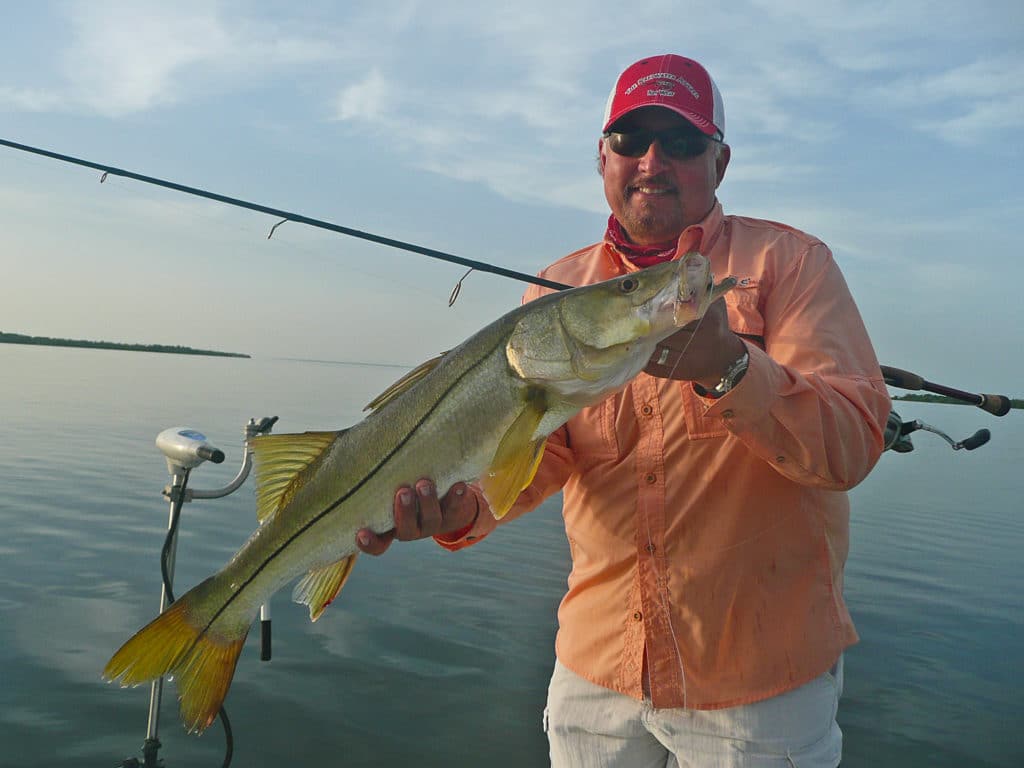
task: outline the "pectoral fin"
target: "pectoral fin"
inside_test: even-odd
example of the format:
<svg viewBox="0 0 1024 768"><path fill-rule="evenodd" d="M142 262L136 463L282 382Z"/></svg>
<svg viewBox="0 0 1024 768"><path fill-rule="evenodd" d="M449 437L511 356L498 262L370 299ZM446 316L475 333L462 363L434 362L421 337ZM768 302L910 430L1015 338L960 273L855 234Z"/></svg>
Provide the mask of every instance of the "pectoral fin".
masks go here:
<svg viewBox="0 0 1024 768"><path fill-rule="evenodd" d="M508 511L521 493L532 481L543 454L546 436L535 440L534 434L544 415L545 411L539 397L534 397L527 401L526 406L502 438L490 465L480 478L480 486L496 519L501 519Z"/></svg>
<svg viewBox="0 0 1024 768"><path fill-rule="evenodd" d="M298 603L308 605L311 621L316 621L331 602L337 597L352 571L357 555L357 553L327 566L309 571L296 586L293 592L293 600Z"/></svg>

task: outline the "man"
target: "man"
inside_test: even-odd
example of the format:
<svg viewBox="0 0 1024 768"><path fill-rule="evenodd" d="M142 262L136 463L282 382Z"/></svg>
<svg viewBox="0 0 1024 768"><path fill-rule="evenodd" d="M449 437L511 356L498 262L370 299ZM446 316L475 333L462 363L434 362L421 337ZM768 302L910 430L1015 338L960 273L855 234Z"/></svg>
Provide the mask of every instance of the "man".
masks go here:
<svg viewBox="0 0 1024 768"><path fill-rule="evenodd" d="M666 55L643 59L622 72L610 95L599 145L600 168L611 216L603 242L570 254L541 273L551 280L576 285L607 279L696 249L709 258L716 276L735 275L740 283L701 319L664 341L645 369L625 390L578 415L550 437L538 473L503 522L523 514L560 489L573 562L567 593L560 606L555 665L545 716L553 766L837 766L842 735L834 719L842 686L842 652L858 639L842 597L842 575L848 547L848 489L864 479L879 457L890 401L862 320L828 248L814 237L780 224L724 214L715 196L730 160L720 94L704 67L688 58ZM358 535L361 549L377 555L392 541L434 536L442 546L456 550L480 540L497 526L477 489L458 484L439 502L429 479L395 496L396 530L380 538L365 530ZM544 292L531 286L526 301Z"/></svg>

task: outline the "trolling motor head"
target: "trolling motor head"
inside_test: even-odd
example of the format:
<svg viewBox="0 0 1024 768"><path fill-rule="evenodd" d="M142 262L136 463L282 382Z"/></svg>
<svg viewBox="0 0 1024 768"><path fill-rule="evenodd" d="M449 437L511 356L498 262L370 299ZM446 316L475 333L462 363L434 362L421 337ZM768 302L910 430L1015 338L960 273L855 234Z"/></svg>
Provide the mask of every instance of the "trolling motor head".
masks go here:
<svg viewBox="0 0 1024 768"><path fill-rule="evenodd" d="M223 463L226 454L208 443L204 434L187 427L176 427L165 430L158 434L155 442L158 449L165 455L169 473L173 475L185 470L189 470L208 460L216 464Z"/></svg>

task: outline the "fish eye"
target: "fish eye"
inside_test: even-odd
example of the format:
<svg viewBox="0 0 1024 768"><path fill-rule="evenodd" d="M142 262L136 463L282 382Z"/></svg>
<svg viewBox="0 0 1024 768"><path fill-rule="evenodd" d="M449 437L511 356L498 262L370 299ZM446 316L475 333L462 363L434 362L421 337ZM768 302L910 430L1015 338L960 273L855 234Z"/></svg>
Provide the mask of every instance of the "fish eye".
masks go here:
<svg viewBox="0 0 1024 768"><path fill-rule="evenodd" d="M639 280L631 276L620 281L619 286L621 293L628 294L634 292L639 286Z"/></svg>

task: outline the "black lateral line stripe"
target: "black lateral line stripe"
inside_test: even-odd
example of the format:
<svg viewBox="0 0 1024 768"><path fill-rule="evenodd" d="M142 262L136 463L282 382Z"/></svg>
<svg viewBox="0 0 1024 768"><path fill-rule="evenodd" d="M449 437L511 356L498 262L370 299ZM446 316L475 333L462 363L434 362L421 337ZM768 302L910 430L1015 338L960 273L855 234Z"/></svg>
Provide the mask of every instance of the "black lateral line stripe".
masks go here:
<svg viewBox="0 0 1024 768"><path fill-rule="evenodd" d="M424 424L453 389L470 373L482 364L502 342L500 340L448 386L437 401L415 424L403 439L390 451L357 484L315 516L273 551L267 559L257 567L254 571L228 599L201 631L184 656L191 652L198 641L227 608L277 556L314 525L336 509L375 476Z"/></svg>

